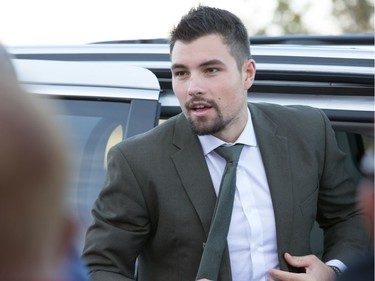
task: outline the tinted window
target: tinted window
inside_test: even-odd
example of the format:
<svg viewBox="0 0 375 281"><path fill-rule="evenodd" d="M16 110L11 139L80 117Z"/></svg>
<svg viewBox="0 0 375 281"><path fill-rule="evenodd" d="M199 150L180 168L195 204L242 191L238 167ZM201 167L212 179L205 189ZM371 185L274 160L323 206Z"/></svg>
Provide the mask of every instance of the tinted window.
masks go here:
<svg viewBox="0 0 375 281"><path fill-rule="evenodd" d="M80 249L83 245L83 241L86 229L91 222L91 208L102 187L106 173L106 154L109 148L123 139L124 132L129 115L130 103L110 102L105 101L71 100L58 100L59 111L57 113L57 120L61 122L67 129L71 149L72 171L68 201L70 205L70 209L76 217L80 225L79 238L77 242Z"/></svg>

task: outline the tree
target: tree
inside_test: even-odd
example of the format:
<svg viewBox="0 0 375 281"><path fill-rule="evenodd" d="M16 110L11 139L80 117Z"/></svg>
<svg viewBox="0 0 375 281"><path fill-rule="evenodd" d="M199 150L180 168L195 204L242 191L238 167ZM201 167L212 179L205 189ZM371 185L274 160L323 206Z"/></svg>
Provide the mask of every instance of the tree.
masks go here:
<svg viewBox="0 0 375 281"><path fill-rule="evenodd" d="M331 21L332 22L337 25L337 30L342 33L374 33L374 5L373 0L325 0L332 2ZM273 21L268 25L256 31L257 34L269 34L271 30L281 35L284 34L309 34L314 33L311 28L302 20L309 12L309 7L314 4L318 6L320 1L307 1L301 9L296 9L292 4L301 0L296 0L292 1L288 0L276 0L277 4L274 13Z"/></svg>
<svg viewBox="0 0 375 281"><path fill-rule="evenodd" d="M369 0L332 0L334 5L333 6L333 14L337 19L344 33L367 33L374 32L374 5L373 1Z"/></svg>

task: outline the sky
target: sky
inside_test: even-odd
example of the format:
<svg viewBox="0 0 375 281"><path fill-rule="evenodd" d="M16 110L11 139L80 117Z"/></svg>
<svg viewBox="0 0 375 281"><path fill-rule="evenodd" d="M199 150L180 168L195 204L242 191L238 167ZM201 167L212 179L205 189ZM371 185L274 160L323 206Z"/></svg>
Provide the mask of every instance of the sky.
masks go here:
<svg viewBox="0 0 375 281"><path fill-rule="evenodd" d="M70 45L94 42L127 39L167 38L171 29L191 7L202 4L226 9L234 13L242 19L247 27L250 35L255 30L268 25L272 21L273 13L276 4L274 0L185 0L181 1L161 0L68 0L60 1L52 0L0 0L0 42L9 45ZM304 19L313 27L314 32L322 34L334 34L338 31L329 16L331 0L291 0L293 9L310 9ZM274 27L269 29L270 35L280 35L278 29Z"/></svg>

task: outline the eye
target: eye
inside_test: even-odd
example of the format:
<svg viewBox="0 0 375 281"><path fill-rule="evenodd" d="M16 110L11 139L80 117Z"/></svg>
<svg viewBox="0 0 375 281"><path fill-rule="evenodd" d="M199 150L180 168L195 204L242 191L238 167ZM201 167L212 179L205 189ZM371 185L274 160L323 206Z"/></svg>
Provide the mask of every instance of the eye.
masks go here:
<svg viewBox="0 0 375 281"><path fill-rule="evenodd" d="M209 67L211 68L207 68L206 71L208 73L216 73L220 70L219 69L214 67Z"/></svg>
<svg viewBox="0 0 375 281"><path fill-rule="evenodd" d="M173 75L176 77L183 77L187 75L187 72L185 71L177 71L173 72Z"/></svg>

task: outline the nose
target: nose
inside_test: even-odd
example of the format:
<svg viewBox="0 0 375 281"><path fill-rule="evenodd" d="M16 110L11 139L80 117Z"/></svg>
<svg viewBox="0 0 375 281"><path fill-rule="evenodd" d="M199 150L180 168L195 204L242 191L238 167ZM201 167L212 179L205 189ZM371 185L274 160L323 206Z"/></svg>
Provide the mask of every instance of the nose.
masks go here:
<svg viewBox="0 0 375 281"><path fill-rule="evenodd" d="M188 82L188 95L192 96L205 94L204 93L203 83L201 79L198 75L191 75L191 76Z"/></svg>

